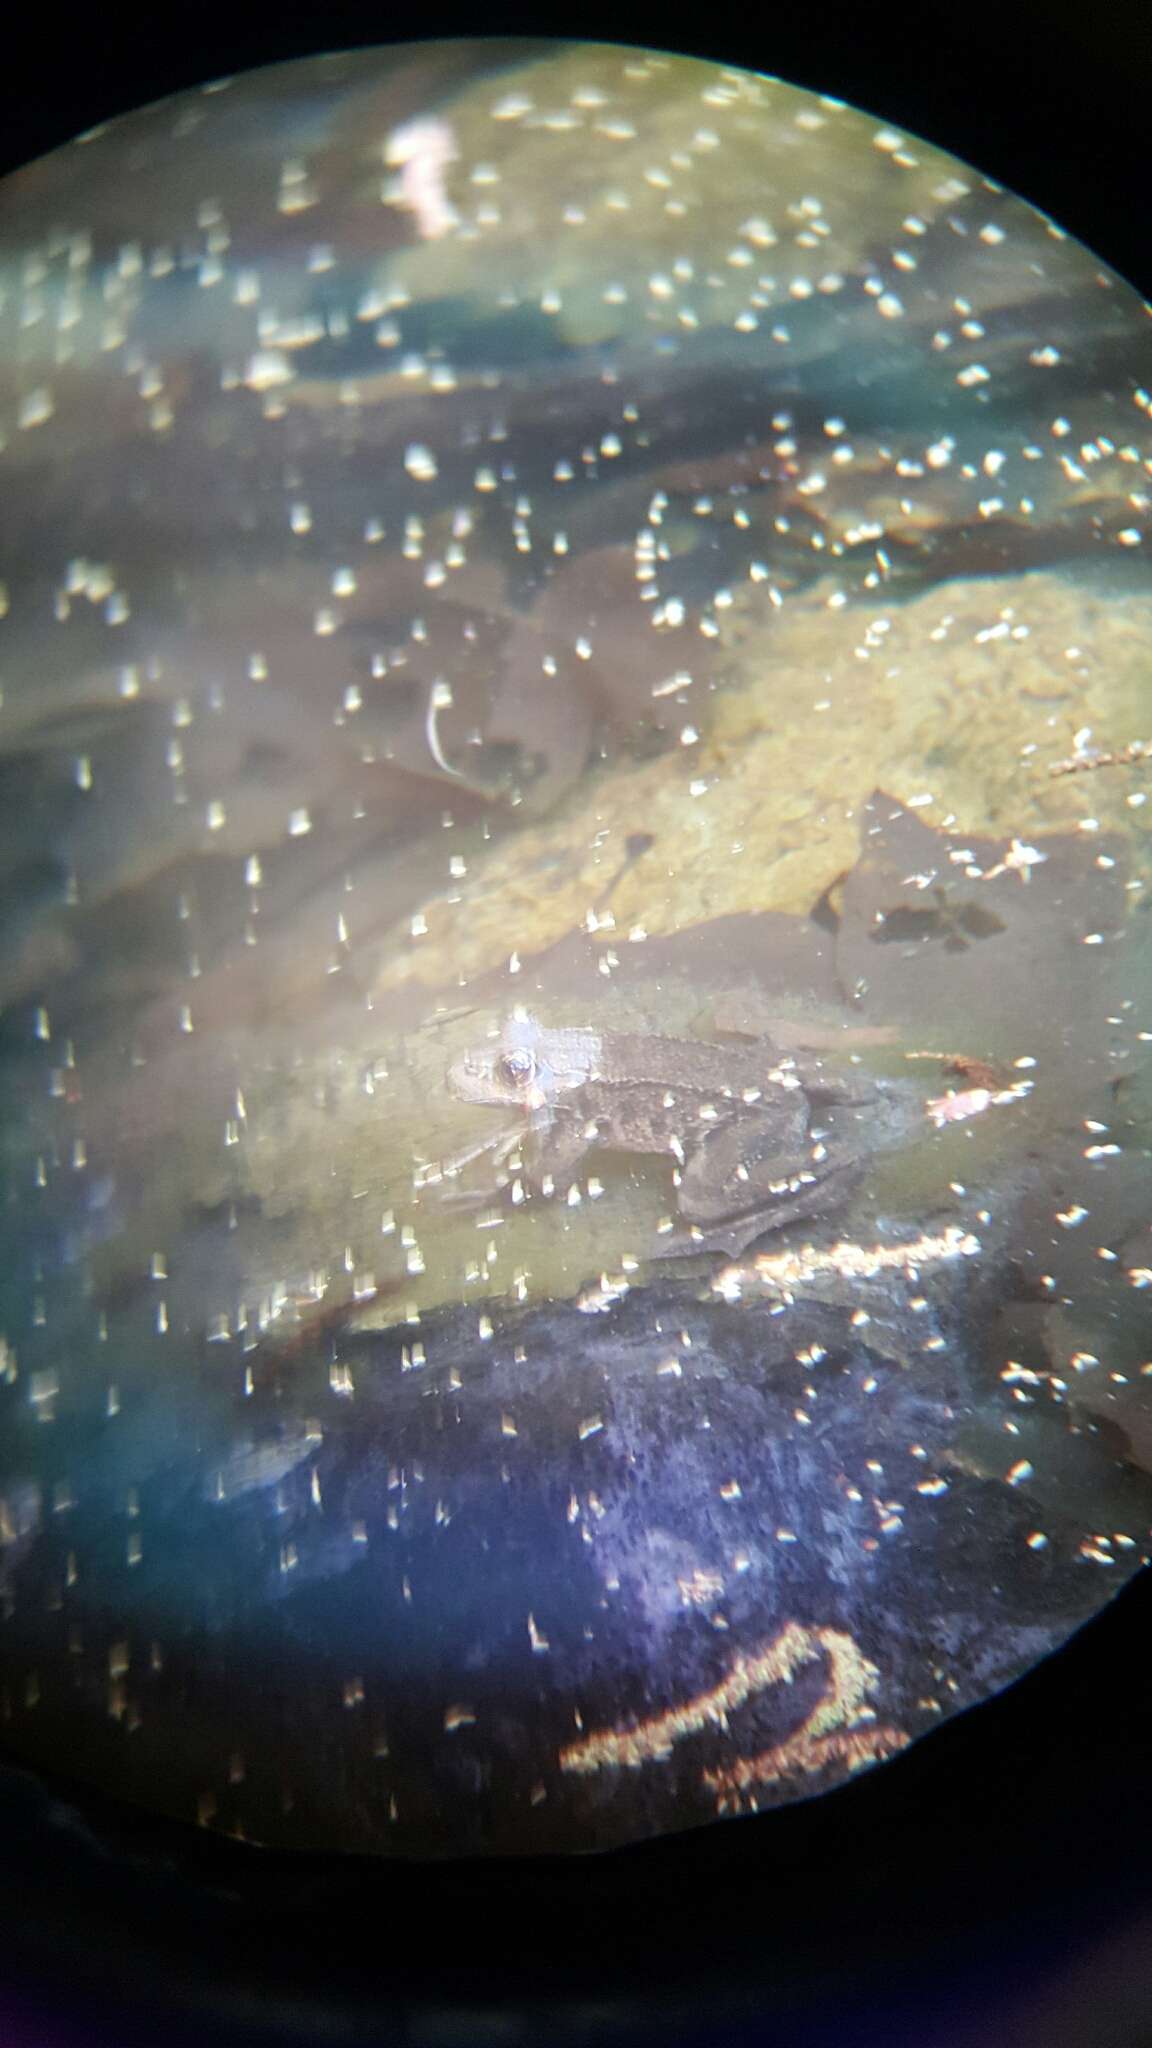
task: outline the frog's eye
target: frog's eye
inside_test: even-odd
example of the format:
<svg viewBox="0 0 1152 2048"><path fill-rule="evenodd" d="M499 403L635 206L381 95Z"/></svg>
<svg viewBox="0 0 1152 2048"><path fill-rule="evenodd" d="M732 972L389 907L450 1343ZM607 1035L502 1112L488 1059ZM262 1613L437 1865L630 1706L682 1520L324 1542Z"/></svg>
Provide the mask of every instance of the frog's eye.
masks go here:
<svg viewBox="0 0 1152 2048"><path fill-rule="evenodd" d="M533 1053L525 1047L512 1049L501 1055L497 1063L497 1071L501 1079L510 1086L519 1088L533 1080L536 1070L536 1062Z"/></svg>

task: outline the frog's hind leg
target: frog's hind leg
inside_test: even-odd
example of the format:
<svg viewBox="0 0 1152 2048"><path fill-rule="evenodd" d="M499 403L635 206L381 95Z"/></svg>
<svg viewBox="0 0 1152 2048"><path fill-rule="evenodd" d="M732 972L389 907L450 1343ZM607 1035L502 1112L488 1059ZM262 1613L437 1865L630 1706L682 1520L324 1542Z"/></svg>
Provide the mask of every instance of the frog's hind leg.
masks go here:
<svg viewBox="0 0 1152 2048"><path fill-rule="evenodd" d="M798 1176L815 1177L818 1171L808 1130L808 1110L805 1095L798 1088L756 1109L718 1124L696 1139L681 1167L678 1180L678 1205L685 1222L706 1227L753 1210L767 1210L778 1200L787 1201Z"/></svg>
<svg viewBox="0 0 1152 2048"><path fill-rule="evenodd" d="M858 1160L850 1160L819 1175L804 1179L795 1175L793 1187L777 1192L769 1203L710 1225L691 1223L663 1238L648 1254L652 1258L684 1257L696 1254L719 1253L736 1258L757 1241L793 1223L816 1217L823 1219L846 1204L864 1177L864 1164Z"/></svg>

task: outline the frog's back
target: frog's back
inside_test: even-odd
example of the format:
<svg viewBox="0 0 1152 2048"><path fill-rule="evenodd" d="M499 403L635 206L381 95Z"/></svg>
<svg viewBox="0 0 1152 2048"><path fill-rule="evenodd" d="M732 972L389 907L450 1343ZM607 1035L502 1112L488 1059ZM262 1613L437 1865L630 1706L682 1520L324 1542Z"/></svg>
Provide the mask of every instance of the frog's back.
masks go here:
<svg viewBox="0 0 1152 2048"><path fill-rule="evenodd" d="M729 1045L652 1033L605 1032L600 1035L599 1057L594 1078L605 1085L629 1088L651 1087L674 1092L679 1089L698 1097L740 1095L747 1089L778 1085L783 1057L777 1048L763 1041L753 1045ZM785 1059L784 1072L792 1071Z"/></svg>

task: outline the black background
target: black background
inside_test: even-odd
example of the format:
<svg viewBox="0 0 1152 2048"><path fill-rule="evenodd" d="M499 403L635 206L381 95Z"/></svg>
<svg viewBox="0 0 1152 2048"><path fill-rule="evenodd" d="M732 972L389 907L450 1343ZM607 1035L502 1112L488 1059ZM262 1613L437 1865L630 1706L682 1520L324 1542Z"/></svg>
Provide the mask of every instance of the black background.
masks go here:
<svg viewBox="0 0 1152 2048"><path fill-rule="evenodd" d="M788 2043L790 2048L1143 2048L1152 2041L1152 1690L1144 1674L1152 1605L1148 1574L1063 1652L1015 1689L832 1798L616 1856L565 1863L380 1869L268 1859L86 1804L83 1812L17 1774L0 1780L1 2048L77 2048L88 2043L412 2043L414 2048L513 2043ZM9 14L0 91L0 171L144 101L256 65L343 46L433 35L572 35L669 47L758 69L846 99L957 154L1038 205L1152 295L1152 13L1147 0L1106 0L1094 7L1036 0L812 0L675 14L655 7L369 9L347 4L299 14L243 6L32 12L25 0Z"/></svg>

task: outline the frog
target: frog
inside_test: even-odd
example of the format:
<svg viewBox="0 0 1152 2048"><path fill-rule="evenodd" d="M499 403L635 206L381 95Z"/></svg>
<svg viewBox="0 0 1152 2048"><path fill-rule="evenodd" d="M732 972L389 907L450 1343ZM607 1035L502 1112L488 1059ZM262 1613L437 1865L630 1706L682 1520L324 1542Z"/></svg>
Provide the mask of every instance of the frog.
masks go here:
<svg viewBox="0 0 1152 2048"><path fill-rule="evenodd" d="M546 1025L525 1009L507 1016L491 1041L468 1048L448 1067L448 1086L458 1100L521 1110L531 1142L521 1188L532 1194L564 1192L586 1154L596 1149L672 1157L678 1216L656 1255L693 1251L738 1252L767 1232L846 1201L863 1176L865 1163L854 1125L875 1107L875 1088L855 1078L847 1083L818 1060L805 1061L762 1039L754 1044L721 1044L651 1032ZM498 1142L507 1157L507 1133Z"/></svg>

